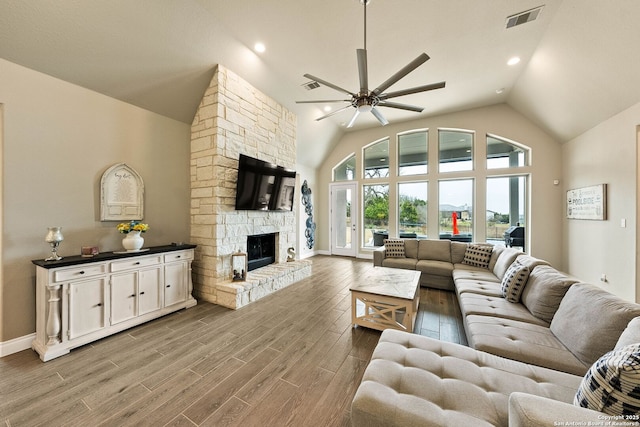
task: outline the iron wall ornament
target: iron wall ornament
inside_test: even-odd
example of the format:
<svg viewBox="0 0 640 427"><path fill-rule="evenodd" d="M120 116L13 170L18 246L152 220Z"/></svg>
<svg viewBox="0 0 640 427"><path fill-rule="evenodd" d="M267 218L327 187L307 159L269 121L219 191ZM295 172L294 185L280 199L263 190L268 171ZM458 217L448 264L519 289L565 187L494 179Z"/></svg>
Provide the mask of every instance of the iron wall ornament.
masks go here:
<svg viewBox="0 0 640 427"><path fill-rule="evenodd" d="M306 243L308 249L313 249L315 241L315 236L316 224L313 220L313 206L311 198L312 191L311 191L306 180L304 180L301 189L302 196L301 201L305 208L305 212L308 217L306 221L306 227L305 231Z"/></svg>

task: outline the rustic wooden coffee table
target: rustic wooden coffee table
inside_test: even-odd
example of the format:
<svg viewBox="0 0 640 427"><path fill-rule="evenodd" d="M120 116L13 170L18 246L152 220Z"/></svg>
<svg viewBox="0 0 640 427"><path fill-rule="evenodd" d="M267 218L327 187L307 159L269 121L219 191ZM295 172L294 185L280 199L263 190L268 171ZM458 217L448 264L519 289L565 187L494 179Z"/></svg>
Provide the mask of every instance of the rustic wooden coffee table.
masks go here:
<svg viewBox="0 0 640 427"><path fill-rule="evenodd" d="M380 330L391 328L412 332L415 322L420 298L419 285L420 273L419 271L382 267L376 267L369 270L357 280L357 283L350 287L352 303L352 324Z"/></svg>

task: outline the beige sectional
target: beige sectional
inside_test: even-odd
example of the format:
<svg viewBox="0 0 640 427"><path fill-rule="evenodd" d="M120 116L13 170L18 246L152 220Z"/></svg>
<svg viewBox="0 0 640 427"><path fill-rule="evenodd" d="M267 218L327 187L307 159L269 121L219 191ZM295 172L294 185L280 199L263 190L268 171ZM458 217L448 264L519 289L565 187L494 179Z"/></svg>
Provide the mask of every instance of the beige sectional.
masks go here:
<svg viewBox="0 0 640 427"><path fill-rule="evenodd" d="M616 347L620 340L640 340L640 305L627 302L594 285L583 283L555 269L547 262L510 248L494 246L488 266L484 268L464 264L467 243L408 239L405 243L405 258L387 258L383 247L374 252L374 265L421 270L421 285L455 291L461 308L469 347L462 346L404 332L387 330L383 333L352 404L352 426L436 426L469 425L531 426L573 421L602 421L602 413L572 406L572 402L584 375L598 358ZM529 268L530 273L518 304L502 298L502 280L510 265L516 260ZM634 328L626 328L634 318ZM556 414L559 418L552 420L549 414Z"/></svg>

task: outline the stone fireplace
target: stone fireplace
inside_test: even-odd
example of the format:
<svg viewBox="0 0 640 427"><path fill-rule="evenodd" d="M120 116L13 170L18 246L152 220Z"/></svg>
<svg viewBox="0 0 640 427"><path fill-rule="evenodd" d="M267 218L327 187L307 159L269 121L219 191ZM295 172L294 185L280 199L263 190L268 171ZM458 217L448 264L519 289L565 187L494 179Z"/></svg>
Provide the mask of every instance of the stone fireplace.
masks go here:
<svg viewBox="0 0 640 427"><path fill-rule="evenodd" d="M310 261L287 262L287 248L296 247L297 237L296 213L299 203L295 203L293 211L275 212L235 210L235 197L238 161L240 153L295 170L296 156L296 116L274 100L261 93L232 72L222 66L218 66L200 104L191 128L191 243L198 244L193 265L194 295L200 299L234 308L238 308L271 292L310 275ZM246 282L231 282L231 253L247 250L247 235L277 234L274 245L274 264L260 267L248 274Z"/></svg>

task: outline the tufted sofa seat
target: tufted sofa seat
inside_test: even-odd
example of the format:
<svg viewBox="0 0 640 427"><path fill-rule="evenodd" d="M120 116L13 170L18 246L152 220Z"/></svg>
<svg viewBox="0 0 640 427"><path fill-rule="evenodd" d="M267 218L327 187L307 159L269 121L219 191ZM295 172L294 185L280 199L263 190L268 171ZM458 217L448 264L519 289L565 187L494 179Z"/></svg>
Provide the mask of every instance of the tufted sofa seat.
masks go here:
<svg viewBox="0 0 640 427"><path fill-rule="evenodd" d="M509 426L509 401L511 393L524 393L542 398L545 405L551 406L571 403L581 382L582 377L504 358L455 344L441 341L427 337L393 330L385 330L382 335L354 398L352 406L352 427L430 426ZM570 407L581 414L581 420L601 421L601 413L580 408Z"/></svg>

